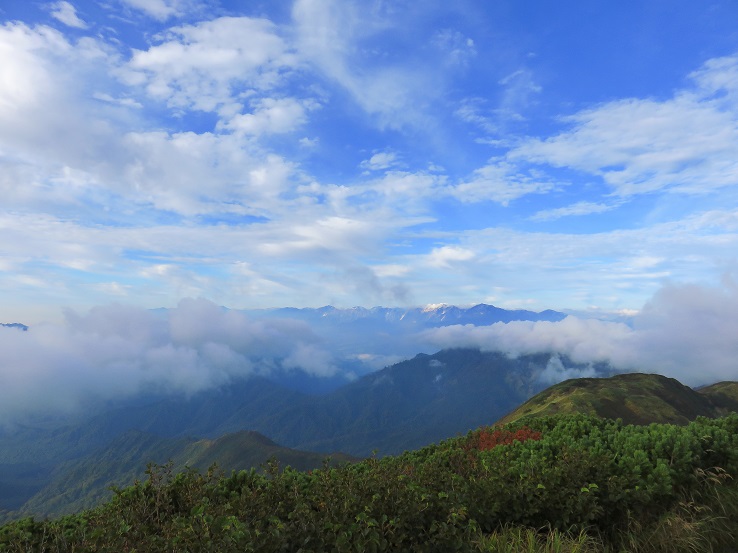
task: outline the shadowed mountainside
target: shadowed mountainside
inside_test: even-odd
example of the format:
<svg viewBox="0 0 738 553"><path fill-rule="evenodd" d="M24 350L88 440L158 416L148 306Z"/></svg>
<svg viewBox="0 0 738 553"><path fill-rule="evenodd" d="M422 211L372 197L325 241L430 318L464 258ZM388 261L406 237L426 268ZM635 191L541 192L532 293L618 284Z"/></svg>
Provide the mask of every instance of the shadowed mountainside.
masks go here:
<svg viewBox="0 0 738 553"><path fill-rule="evenodd" d="M244 430L252 430L268 436L286 447L329 454L338 451L362 457L377 451L380 455L396 453L426 445L489 424L546 386L550 361L555 357L554 365L572 370L592 370L551 354L526 355L513 359L502 353L460 349L442 351L432 355L423 354L366 376L331 393L315 396L290 390L262 378L239 381L221 389L202 392L191 397L169 397L118 407L93 417L55 427L48 422L5 430L0 436L0 509L16 510L37 493L59 479L59 466L102 454L130 431L167 439L180 439L195 436L213 439ZM156 449L141 449L138 457L142 462L167 459L168 455L151 455ZM78 480L87 479L80 468ZM125 455L115 457L124 465ZM249 468L245 460L239 468Z"/></svg>
<svg viewBox="0 0 738 553"><path fill-rule="evenodd" d="M216 463L217 468L227 474L235 470L260 466L275 458L282 467L287 466L303 471L320 468L328 458L332 464L355 461L359 459L339 453L327 455L282 447L261 434L251 431L243 431L224 435L214 440L187 438L162 438L149 433L132 430L117 437L112 443L81 458L63 463L52 471L49 483L26 502L15 515L55 516L74 512L100 504L112 495L110 485L121 487L130 485L137 479L143 479L148 463L162 464L171 463L172 472L180 472L188 467L203 472Z"/></svg>
<svg viewBox="0 0 738 553"><path fill-rule="evenodd" d="M12 514L62 514L95 505L109 496L109 484L125 485L143 476L146 464L172 462L174 471L189 467L203 471L216 462L223 471L259 466L272 457L301 471L321 466L327 454L304 452L282 447L256 431L227 432L230 425L269 425L276 435L304 440L301 448L327 452L348 449L368 456L377 446L401 452L488 424L541 387L541 376L553 357L547 354L510 358L500 353L486 353L473 350L446 350L433 355L422 355L366 377L334 393L315 397L290 392L284 396L291 404L281 401L278 390L272 383L251 382L250 391L236 387L224 393L186 400L158 402L129 412L126 418L122 409L106 414L87 426L68 428L46 437L46 447L65 439L67 456L77 448L78 455L52 467L41 458L29 463L5 463L3 507L20 511ZM675 380L655 374L628 373L605 378L583 378L568 380L545 389L498 421L505 424L526 417L579 413L622 419L625 424L668 423L682 425L700 416L718 417L738 408L738 382L723 382L694 391ZM212 439L198 439L176 434L186 432L188 427L210 431ZM330 454L335 463L351 460L347 455ZM571 366L569 361L556 356L557 365ZM261 417L246 418L261 407ZM130 425L146 427L123 430Z"/></svg>

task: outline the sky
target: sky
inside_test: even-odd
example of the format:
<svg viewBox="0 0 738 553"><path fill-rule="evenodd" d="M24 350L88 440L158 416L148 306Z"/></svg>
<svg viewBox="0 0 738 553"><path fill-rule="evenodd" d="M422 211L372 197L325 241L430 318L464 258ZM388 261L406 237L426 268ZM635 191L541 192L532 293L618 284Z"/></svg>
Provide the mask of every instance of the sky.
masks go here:
<svg viewBox="0 0 738 553"><path fill-rule="evenodd" d="M29 324L30 332L0 326L0 423L14 413L72 409L86 400L133 395L151 387L188 394L277 366L335 378L348 358L365 360L371 371L413 352L470 346L516 353L554 350L583 363L607 360L619 369L662 372L693 385L738 378L738 63L738 4L732 1L403 1L305 0L283 1L175 0L0 1L0 322ZM281 307L419 306L438 303L562 310L575 315L560 322L440 328L389 343L344 344L298 321L256 319L239 310Z"/></svg>
<svg viewBox="0 0 738 553"><path fill-rule="evenodd" d="M738 245L738 7L733 1L559 2L504 0L492 2L305 0L267 2L218 0L4 0L0 12L0 321L32 324L63 319L63 309L85 310L114 303L142 308L175 307L183 298L201 298L232 308L457 304L489 303L508 308L577 310L592 313L637 312L666 285L718 286L736 274Z"/></svg>

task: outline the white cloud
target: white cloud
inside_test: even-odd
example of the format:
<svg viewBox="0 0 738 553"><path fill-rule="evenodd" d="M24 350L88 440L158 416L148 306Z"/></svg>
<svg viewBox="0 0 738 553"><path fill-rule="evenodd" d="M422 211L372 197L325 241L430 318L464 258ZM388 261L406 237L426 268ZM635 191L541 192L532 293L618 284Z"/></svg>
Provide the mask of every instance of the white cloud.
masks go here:
<svg viewBox="0 0 738 553"><path fill-rule="evenodd" d="M75 7L67 1L60 1L49 5L51 16L68 26L81 29L87 28L87 24L77 15Z"/></svg>
<svg viewBox="0 0 738 553"><path fill-rule="evenodd" d="M582 319L571 316L559 322L524 322L498 323L484 327L456 325L427 331L423 337L439 347L478 347L484 350L499 350L514 355L538 352L554 352L567 355L575 362L586 363L608 361L618 370L652 372L668 375L693 386L713 383L722 380L735 380L737 373L738 344L735 339L738 332L738 286L729 279L723 287L710 287L691 285L668 285L659 290L634 318L633 328L621 323ZM567 376L552 366L551 376L558 380Z"/></svg>
<svg viewBox="0 0 738 553"><path fill-rule="evenodd" d="M195 7L200 3L196 0L119 0L124 4L130 7L141 11L150 17L159 21L165 21L173 17L180 17Z"/></svg>
<svg viewBox="0 0 738 553"><path fill-rule="evenodd" d="M331 355L321 348L317 338L303 322L287 320L256 321L239 312L224 310L205 300L181 300L176 308L163 312L153 312L121 305L97 307L84 314L68 311L62 324L34 325L27 333L0 326L0 373L3 383L0 393L0 424L29 414L76 411L93 401L125 398L145 391L178 394L189 394L226 384L232 380L263 372L285 360L289 368L320 376L332 376L336 371Z"/></svg>
<svg viewBox="0 0 738 553"><path fill-rule="evenodd" d="M525 162L574 169L601 177L614 193L623 197L663 190L687 193L703 193L738 184L738 69L738 56L711 60L692 76L697 86L676 92L671 99L661 101L650 99L628 99L615 101L581 111L565 119L572 125L570 129L548 139L531 139L510 151L506 159L515 163Z"/></svg>
<svg viewBox="0 0 738 553"><path fill-rule="evenodd" d="M448 64L465 66L469 64L471 60L477 56L477 51L473 39L456 30L450 29L444 29L437 32L433 37L432 41L443 53Z"/></svg>
<svg viewBox="0 0 738 553"><path fill-rule="evenodd" d="M6 23L0 30L0 52L4 61L0 69L0 117L7 120L17 112L24 114L25 109L37 106L43 96L52 94L57 87L51 73L50 63L37 54L56 52L60 54L70 51L71 46L59 32L47 27L32 29L20 23Z"/></svg>
<svg viewBox="0 0 738 553"><path fill-rule="evenodd" d="M330 353L312 344L298 343L290 355L286 357L282 363L283 368L301 370L311 375L325 377L333 376L340 370L335 366L333 357Z"/></svg>
<svg viewBox="0 0 738 553"><path fill-rule="evenodd" d="M499 123L492 113L485 109L485 99L474 97L476 98L466 98L461 101L459 106L453 114L463 121L474 124L487 133L493 134L498 132L500 127Z"/></svg>
<svg viewBox="0 0 738 553"><path fill-rule="evenodd" d="M580 201L565 207L539 211L529 218L535 221L549 221L558 219L563 217L574 216L579 216L606 212L618 207L618 204L608 204L586 201Z"/></svg>
<svg viewBox="0 0 738 553"><path fill-rule="evenodd" d="M276 201L287 187L294 168L286 160L273 154L262 154L238 136L209 133L200 134L189 132L170 134L162 132L127 133L122 144L126 158L122 167L123 178L116 178L121 193L142 204L149 203L157 208L189 215L224 211L256 215L268 214L273 210L286 209Z"/></svg>
<svg viewBox="0 0 738 553"><path fill-rule="evenodd" d="M458 262L465 262L475 258L475 253L470 250L455 246L443 246L438 248L434 248L428 256L428 264L435 267L442 268L450 268Z"/></svg>
<svg viewBox="0 0 738 553"><path fill-rule="evenodd" d="M429 201L446 196L448 188L446 178L440 175L429 174L422 172L411 172L396 170L389 170L381 178L367 182L364 186L353 188L357 193L353 201L359 201L363 198L367 198L368 208L395 214L395 216L401 216L405 214L413 214L417 216L423 216L427 213ZM425 215L426 220L430 219Z"/></svg>
<svg viewBox="0 0 738 553"><path fill-rule="evenodd" d="M105 74L111 64L116 62L117 56L109 47L95 39L83 38L72 44L59 32L43 25L31 28L19 23L11 23L0 27L0 56L7 61L0 68L0 181L6 208L38 209L62 215L107 195L96 178L106 167L120 159L120 133L116 131L117 122L125 117L126 107L90 100L90 96L101 94L114 81Z"/></svg>
<svg viewBox="0 0 738 553"><path fill-rule="evenodd" d="M460 201L468 203L487 201L493 201L506 206L512 201L529 194L548 192L560 185L543 172L534 169L524 172L509 162L497 159L493 159L485 166L475 171L470 179L458 184L450 190L451 194Z"/></svg>
<svg viewBox="0 0 738 553"><path fill-rule="evenodd" d="M522 298L537 298L533 308L582 309L595 305L606 310L637 308L667 279L682 281L693 279L709 282L713 280L715 271L733 270L734 262L724 252L738 247L738 226L734 210L713 210L696 214L677 221L648 225L638 228L586 233L566 232L531 232L502 226L455 232L424 232L418 236L434 241L427 250L403 253L401 249L392 262L408 267L406 281L412 283L415 297L454 303L477 302L494 292L494 304L506 306ZM472 258L459 263L463 278L457 272L445 275L443 271L428 271L429 252L445 245L474 253ZM452 295L444 294L443 290L452 290Z"/></svg>
<svg viewBox="0 0 738 553"><path fill-rule="evenodd" d="M514 134L508 130L512 123L524 121L526 117L525 113L536 101L537 96L541 93L542 87L536 83L532 72L526 68L520 68L499 80L499 97L493 107L489 107L489 98L473 97L462 98L453 114L464 122L474 125L491 137L478 139L478 142L495 146L510 147L512 142L509 137Z"/></svg>
<svg viewBox="0 0 738 553"><path fill-rule="evenodd" d="M397 166L399 162L397 154L392 152L377 152L368 159L361 162L359 167L370 171L376 171L388 169Z"/></svg>
<svg viewBox="0 0 738 553"><path fill-rule="evenodd" d="M96 92L91 95L94 99L113 104L117 104L122 106L136 108L140 109L144 106L139 102L130 98L115 98L107 93L100 92Z"/></svg>
<svg viewBox="0 0 738 553"><path fill-rule="evenodd" d="M219 127L224 129L255 136L266 134L276 134L293 132L305 123L307 119L307 112L318 107L317 103L313 101L302 101L292 98L263 98L255 102L254 113L238 114Z"/></svg>
<svg viewBox="0 0 738 553"><path fill-rule="evenodd" d="M387 58L381 43L382 34L391 30L405 32L404 19L397 14L405 8L388 4L369 4L352 0L343 1L329 0L297 0L292 8L297 50L302 59L349 93L358 106L373 117L381 128L400 129L407 126L426 127L430 116L421 109L440 96L445 88L444 77L437 70L437 57L428 60Z"/></svg>
<svg viewBox="0 0 738 553"><path fill-rule="evenodd" d="M535 80L532 72L526 68L521 68L506 76L498 82L503 88L502 98L497 109L497 112L502 120L521 120L525 119L524 111L534 102L537 95L541 93L542 88Z"/></svg>
<svg viewBox="0 0 738 553"><path fill-rule="evenodd" d="M565 367L559 355L552 355L543 371L538 376L539 381L547 385L551 385L568 379L577 378L588 378L601 376L592 364L584 368L578 367Z"/></svg>
<svg viewBox="0 0 738 553"><path fill-rule="evenodd" d="M193 25L171 28L161 43L146 50L136 50L126 68L120 72L121 79L132 85L143 85L150 96L167 103L170 107L206 111L218 111L231 116L239 112L241 107L239 96L254 91L269 90L282 81L284 72L295 66L295 61L286 44L277 33L277 27L268 20L243 17L223 17Z"/></svg>
<svg viewBox="0 0 738 553"><path fill-rule="evenodd" d="M425 332L425 338L430 340L439 347L447 348L456 347L478 347L487 351L502 351L514 356L539 352L555 352L567 355L576 362L601 361L611 359L618 348L622 347L632 334L632 330L624 324L582 319L570 316L562 321L556 323L544 321L539 322L519 321L508 323L497 323L489 326L457 325L432 330Z"/></svg>

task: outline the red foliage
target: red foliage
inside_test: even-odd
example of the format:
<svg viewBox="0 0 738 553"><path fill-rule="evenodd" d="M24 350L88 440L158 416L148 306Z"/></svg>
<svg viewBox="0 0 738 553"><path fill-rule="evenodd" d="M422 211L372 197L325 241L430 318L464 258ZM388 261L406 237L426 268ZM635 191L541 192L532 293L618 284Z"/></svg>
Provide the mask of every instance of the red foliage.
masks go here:
<svg viewBox="0 0 738 553"><path fill-rule="evenodd" d="M533 430L525 426L516 431L510 431L503 428L482 428L472 436L467 445L467 449L475 449L481 451L489 450L499 445L507 445L511 444L515 441L523 442L527 440L540 440L543 435L539 432Z"/></svg>

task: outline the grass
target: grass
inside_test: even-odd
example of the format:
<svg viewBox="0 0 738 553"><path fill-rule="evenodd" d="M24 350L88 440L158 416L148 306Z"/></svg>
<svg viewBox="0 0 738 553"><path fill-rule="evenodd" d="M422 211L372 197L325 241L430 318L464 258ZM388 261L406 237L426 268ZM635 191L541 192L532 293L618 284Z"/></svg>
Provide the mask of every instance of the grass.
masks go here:
<svg viewBox="0 0 738 553"><path fill-rule="evenodd" d="M479 551L486 553L598 553L604 551L601 542L583 532L574 535L554 530L538 530L516 526L508 525L489 535L482 538L479 543Z"/></svg>
<svg viewBox="0 0 738 553"><path fill-rule="evenodd" d="M738 549L738 487L731 477L718 468L708 471L703 471L699 476L705 484L701 491L683 500L654 523L646 526L634 518L629 521L628 528L607 539L594 532L569 533L547 528L535 529L512 525L507 525L479 539L478 550L483 553L735 553Z"/></svg>

